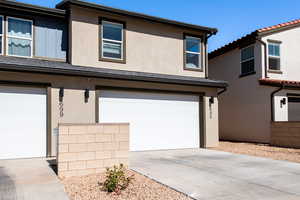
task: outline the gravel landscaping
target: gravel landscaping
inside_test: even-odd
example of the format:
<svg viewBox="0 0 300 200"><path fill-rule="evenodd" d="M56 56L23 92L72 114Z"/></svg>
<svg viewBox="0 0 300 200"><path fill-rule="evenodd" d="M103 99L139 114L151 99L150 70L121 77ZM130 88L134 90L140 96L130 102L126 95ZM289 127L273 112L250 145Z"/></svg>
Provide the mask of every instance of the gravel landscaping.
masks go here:
<svg viewBox="0 0 300 200"><path fill-rule="evenodd" d="M270 158L278 160L285 160L293 162L299 162L300 164L300 149L288 148L275 147L264 144L252 143L232 142L222 141L219 143L219 147L214 148L210 148L210 149L223 151L234 153L251 155Z"/></svg>
<svg viewBox="0 0 300 200"><path fill-rule="evenodd" d="M150 179L135 172L128 170L126 175L134 175L134 179L127 189L123 190L120 195L113 193L108 193L102 190L99 184L105 182L105 173L98 174L85 176L81 177L74 177L63 179L62 181L65 186L65 189L69 196L71 200L192 200L192 199L183 194L169 188Z"/></svg>

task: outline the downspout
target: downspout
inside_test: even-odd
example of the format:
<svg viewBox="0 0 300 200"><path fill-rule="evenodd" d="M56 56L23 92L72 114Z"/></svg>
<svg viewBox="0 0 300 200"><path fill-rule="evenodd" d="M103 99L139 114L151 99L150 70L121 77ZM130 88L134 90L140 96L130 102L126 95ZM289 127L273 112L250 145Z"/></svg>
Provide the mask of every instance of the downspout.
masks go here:
<svg viewBox="0 0 300 200"><path fill-rule="evenodd" d="M216 34L216 32L215 32L208 34L205 39L205 53L206 51L205 56L205 77L207 80L208 76L208 47L207 42L208 44L208 39L212 36Z"/></svg>
<svg viewBox="0 0 300 200"><path fill-rule="evenodd" d="M257 41L261 43L264 47L264 78L269 78L267 75L267 67L268 69L267 62L267 44L265 42L258 38L256 38Z"/></svg>
<svg viewBox="0 0 300 200"><path fill-rule="evenodd" d="M272 92L270 96L271 98L271 121L274 122L275 121L274 116L274 105L273 107L274 100L274 96L275 94L283 89L284 89L284 85L282 83L281 87Z"/></svg>
<svg viewBox="0 0 300 200"><path fill-rule="evenodd" d="M217 98L219 96L226 91L227 91L227 87L224 88L220 91L217 93Z"/></svg>

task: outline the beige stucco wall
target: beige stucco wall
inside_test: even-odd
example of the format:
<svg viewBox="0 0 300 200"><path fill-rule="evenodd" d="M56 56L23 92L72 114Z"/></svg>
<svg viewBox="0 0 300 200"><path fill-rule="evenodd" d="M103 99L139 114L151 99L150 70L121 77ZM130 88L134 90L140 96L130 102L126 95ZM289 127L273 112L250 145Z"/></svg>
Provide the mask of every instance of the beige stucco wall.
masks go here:
<svg viewBox="0 0 300 200"><path fill-rule="evenodd" d="M268 77L275 79L291 80L295 80L295 81L299 80L300 74L299 65L300 67L300 57L298 56L298 52L300 52L300 46L298 45L300 42L300 27L295 27L297 28L294 28L279 32L275 33L262 37L262 40L267 43L269 38L269 40L272 40L280 41L282 42L280 46L281 50L281 68L282 74L268 72Z"/></svg>
<svg viewBox="0 0 300 200"><path fill-rule="evenodd" d="M145 72L157 73L173 75L203 77L205 76L204 72L192 71L184 70L183 49L183 33L190 33L200 35L204 33L186 30L174 26L158 23L150 22L135 18L124 16L118 16L90 9L72 6L70 28L72 33L70 39L71 53L70 55L72 64L77 65L116 69ZM126 21L126 64L99 61L99 17L104 17L117 20ZM203 57L207 54L203 51ZM202 69L205 69L204 64Z"/></svg>
<svg viewBox="0 0 300 200"><path fill-rule="evenodd" d="M58 132L58 123L96 123L96 86L133 88L139 90L139 89L166 90L170 91L198 93L205 94L206 98L205 102L207 102L209 97L214 96L215 98L215 102L212 106L212 110L209 111L210 108L208 103L204 104L203 109L207 116L212 112L212 117L207 117L205 124L205 133L204 131L207 146L217 146L218 130L218 114L217 107L218 103L216 99L218 89L209 87L202 87L182 85L168 84L120 80L88 78L84 77L61 76L57 75L38 74L14 72L6 72L0 71L1 80L6 81L15 81L39 83L49 83L52 85L48 87L48 103L50 106L48 112L48 119L51 123L49 129L51 136L51 155L56 156L57 145L56 144ZM63 108L63 116L60 116L59 91L59 87L64 87ZM90 96L87 103L84 101L84 89L90 89Z"/></svg>
<svg viewBox="0 0 300 200"><path fill-rule="evenodd" d="M204 113L205 121L204 119L205 133L205 147L217 147L219 143L219 123L218 98L215 96L213 96L214 100L214 103L210 103L209 101L210 97L209 96L205 96L204 99Z"/></svg>
<svg viewBox="0 0 300 200"><path fill-rule="evenodd" d="M228 91L221 95L219 104L220 126L220 139L247 141L262 142L270 142L271 102L271 93L280 87L269 87L259 85L258 79L265 77L265 53L263 45L256 41L255 48L255 66L256 74L239 78L240 72L240 49L237 48L222 55L209 60L209 78L225 80L229 83ZM266 35L261 38L264 42L268 43L268 39L273 40L281 41L281 68L282 74L268 71L267 77L272 79L293 80L299 80L300 74L299 68L300 64L300 57L295 55L296 52L300 52L300 48L298 44L300 41L300 27ZM283 90L276 93L273 100L274 116L275 121L288 121L288 101L286 105L281 105L280 100L284 98L287 100L287 93L294 93L299 94L298 90Z"/></svg>
<svg viewBox="0 0 300 200"><path fill-rule="evenodd" d="M52 155L56 155L58 131L58 123L95 123L95 90L90 90L90 96L87 103L85 102L84 95L84 89L72 89L64 88L64 96L61 103L59 100L59 88L51 88L51 113L52 145Z"/></svg>
<svg viewBox="0 0 300 200"><path fill-rule="evenodd" d="M270 93L277 88L261 86L258 81L262 75L262 70L261 65L262 61L261 50L261 44L257 43L255 45L255 66L256 74L243 77L240 77L240 49L236 49L226 53L213 59L209 60L209 78L219 79L227 81L229 85L228 90L219 97L219 109L220 139L229 140L263 142L270 142L270 124L271 118Z"/></svg>

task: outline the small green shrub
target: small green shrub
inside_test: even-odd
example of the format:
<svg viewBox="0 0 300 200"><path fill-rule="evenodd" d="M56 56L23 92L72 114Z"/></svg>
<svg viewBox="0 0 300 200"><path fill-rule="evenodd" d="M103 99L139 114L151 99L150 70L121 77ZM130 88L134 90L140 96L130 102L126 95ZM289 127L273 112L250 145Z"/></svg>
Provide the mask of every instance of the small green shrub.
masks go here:
<svg viewBox="0 0 300 200"><path fill-rule="evenodd" d="M133 179L134 179L133 176L126 177L125 172L125 168L123 164L120 164L120 166L115 166L112 168L111 169L109 168L106 169L106 179L104 183L103 184L104 190L108 192L115 192L118 194L120 194L121 190L122 190L126 189Z"/></svg>

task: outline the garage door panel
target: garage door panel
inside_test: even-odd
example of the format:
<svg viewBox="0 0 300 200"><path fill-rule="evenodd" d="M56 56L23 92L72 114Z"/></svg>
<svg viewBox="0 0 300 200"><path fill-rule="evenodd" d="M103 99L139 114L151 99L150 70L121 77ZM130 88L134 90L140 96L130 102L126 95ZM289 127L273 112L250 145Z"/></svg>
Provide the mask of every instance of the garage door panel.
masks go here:
<svg viewBox="0 0 300 200"><path fill-rule="evenodd" d="M100 122L130 122L130 148L132 151L147 150L171 149L186 148L199 148L199 97L195 96L175 94L151 93L114 91L100 91L99 108L99 115Z"/></svg>
<svg viewBox="0 0 300 200"><path fill-rule="evenodd" d="M0 120L1 124L0 129L0 159L22 158L35 157L46 157L46 92L44 89L37 88L1 87L0 88Z"/></svg>

